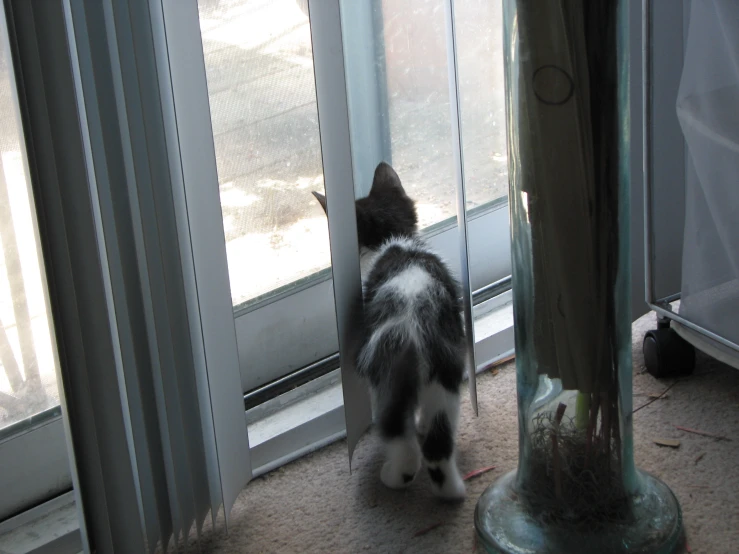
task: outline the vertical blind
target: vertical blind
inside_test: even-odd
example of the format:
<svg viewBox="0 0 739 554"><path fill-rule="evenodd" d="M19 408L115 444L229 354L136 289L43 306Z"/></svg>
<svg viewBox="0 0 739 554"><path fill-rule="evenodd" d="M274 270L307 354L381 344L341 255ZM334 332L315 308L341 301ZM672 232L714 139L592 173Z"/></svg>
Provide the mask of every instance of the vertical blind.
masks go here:
<svg viewBox="0 0 739 554"><path fill-rule="evenodd" d="M223 508L226 521L236 496L251 476L247 435L205 75L196 0L54 0L34 2L10 0L8 10L22 97L24 125L28 131L28 150L60 356L63 407L82 528L88 550L142 552L177 544ZM352 369L355 311L361 309L361 289L354 203L353 147L348 104L340 0L312 0L309 5L332 264L349 458L372 419L368 390ZM476 412L475 363L453 1L445 2L450 101L465 321L468 330L470 395Z"/></svg>
<svg viewBox="0 0 739 554"><path fill-rule="evenodd" d="M62 402L69 439L78 509L87 551L145 552L175 544L223 508L227 517L234 500L250 476L249 452L225 256L212 141L201 141L188 125L210 126L207 110L200 118L191 118L193 106L208 105L204 79L192 82L190 51L201 46L166 32L197 36L198 29L163 24L167 14L172 22L196 7L195 2L58 1L9 3L8 9L22 93L24 124L28 130L29 160L37 203L61 364ZM178 42L190 46L172 52Z"/></svg>

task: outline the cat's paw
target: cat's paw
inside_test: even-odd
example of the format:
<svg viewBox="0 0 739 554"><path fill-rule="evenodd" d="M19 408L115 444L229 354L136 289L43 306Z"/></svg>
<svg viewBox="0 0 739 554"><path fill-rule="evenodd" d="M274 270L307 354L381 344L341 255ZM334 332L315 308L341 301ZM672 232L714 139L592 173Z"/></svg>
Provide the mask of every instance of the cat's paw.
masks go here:
<svg viewBox="0 0 739 554"><path fill-rule="evenodd" d="M415 441L398 441L388 445L388 459L384 464L381 471L381 480L388 488L397 489L407 487L413 482L421 466L421 455L419 447Z"/></svg>
<svg viewBox="0 0 739 554"><path fill-rule="evenodd" d="M417 471L413 471L410 467L405 469L396 467L389 461L384 463L381 473L381 480L386 487L393 489L400 489L409 486L415 479Z"/></svg>
<svg viewBox="0 0 739 554"><path fill-rule="evenodd" d="M436 486L434 488L434 493L439 497L446 500L460 500L465 498L466 494L466 488L464 483L460 476L456 473L450 478L446 479L444 484L440 487Z"/></svg>
<svg viewBox="0 0 739 554"><path fill-rule="evenodd" d="M447 500L459 500L464 498L466 494L466 488L463 480L456 467L448 462L443 462L436 466L429 466L428 471L432 484L432 490L437 497Z"/></svg>

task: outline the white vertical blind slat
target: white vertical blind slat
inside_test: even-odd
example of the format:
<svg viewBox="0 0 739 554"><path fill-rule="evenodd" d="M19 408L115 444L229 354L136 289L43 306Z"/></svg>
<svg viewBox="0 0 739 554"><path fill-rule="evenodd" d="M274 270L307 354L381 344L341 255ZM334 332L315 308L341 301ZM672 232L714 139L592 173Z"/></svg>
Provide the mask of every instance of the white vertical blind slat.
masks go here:
<svg viewBox="0 0 739 554"><path fill-rule="evenodd" d="M187 279L192 279L187 297L196 348L196 374L201 402L201 415L213 430L212 437L226 519L239 492L251 477L251 470L243 398L234 396L234 391L242 391L230 288L218 184L204 60L196 0L162 0L163 27L155 29L166 34L156 44L166 44L166 64L158 65L161 76L169 75L170 84L164 93L172 104L164 110L169 150L178 149L171 157L180 162L172 173L181 172L182 186L176 189L176 201L180 209L178 216L181 238L186 243L185 256L193 263Z"/></svg>
<svg viewBox="0 0 739 554"><path fill-rule="evenodd" d="M329 233L342 382L350 464L354 449L373 418L368 388L355 373L352 351L357 336L356 311L361 309L361 283L355 209L355 191L352 166L351 141L339 0L309 0L309 7L320 137L327 204Z"/></svg>
<svg viewBox="0 0 739 554"><path fill-rule="evenodd" d="M478 404L476 382L475 344L469 252L467 210L464 169L464 154L461 127L462 123L461 108L459 96L459 75L457 57L456 30L454 8L454 0L445 0L447 60L449 88L449 100L451 113L452 143L456 183L457 199L457 224L459 231L460 266L465 328L468 357L466 361L467 365L468 383L470 398L475 415L478 415Z"/></svg>

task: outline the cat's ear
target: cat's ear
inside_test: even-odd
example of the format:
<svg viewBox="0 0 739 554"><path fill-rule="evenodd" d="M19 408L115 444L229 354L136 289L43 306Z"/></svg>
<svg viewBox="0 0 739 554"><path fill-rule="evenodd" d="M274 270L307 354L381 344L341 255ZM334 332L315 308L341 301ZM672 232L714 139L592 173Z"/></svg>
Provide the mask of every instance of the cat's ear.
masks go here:
<svg viewBox="0 0 739 554"><path fill-rule="evenodd" d="M323 194L313 191L312 193L321 205L323 209L327 216L327 209L326 198Z"/></svg>
<svg viewBox="0 0 739 554"><path fill-rule="evenodd" d="M374 175L372 187L369 195L383 194L389 192L398 192L405 193L399 177L393 168L388 164L384 162L380 162L376 168Z"/></svg>

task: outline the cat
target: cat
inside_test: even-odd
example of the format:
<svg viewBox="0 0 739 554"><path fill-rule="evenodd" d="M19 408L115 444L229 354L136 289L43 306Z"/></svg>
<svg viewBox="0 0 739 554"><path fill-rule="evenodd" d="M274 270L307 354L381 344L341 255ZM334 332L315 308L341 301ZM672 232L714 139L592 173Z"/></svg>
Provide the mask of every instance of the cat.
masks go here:
<svg viewBox="0 0 739 554"><path fill-rule="evenodd" d="M458 284L441 258L430 250L416 231L418 219L414 201L408 197L395 170L383 161L377 166L369 195L356 201L356 216L360 255L364 312L355 362L358 373L369 382L379 431L386 448L386 459L381 471L381 480L386 486L394 489L407 487L414 481L424 461L435 495L447 499L462 499L465 494L465 486L456 464L455 437L459 417L460 387L464 375L465 345ZM323 209L327 213L325 195L314 192Z"/></svg>

